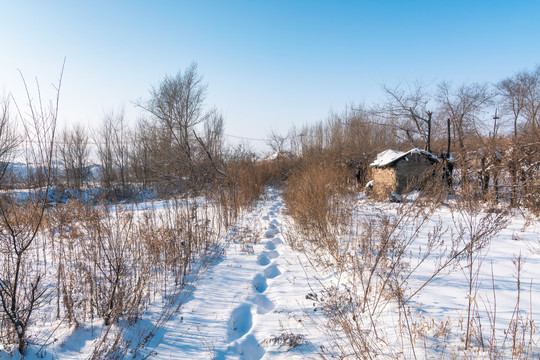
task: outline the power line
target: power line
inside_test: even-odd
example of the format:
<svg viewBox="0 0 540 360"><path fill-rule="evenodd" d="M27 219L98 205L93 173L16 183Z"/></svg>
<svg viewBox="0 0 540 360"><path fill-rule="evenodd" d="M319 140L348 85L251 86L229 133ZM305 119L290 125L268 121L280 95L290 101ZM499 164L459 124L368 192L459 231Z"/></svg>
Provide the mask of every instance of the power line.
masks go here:
<svg viewBox="0 0 540 360"><path fill-rule="evenodd" d="M245 140L258 141L262 141L266 142L267 140L268 139L255 138L239 136L227 134L224 134L225 136L233 138L241 139Z"/></svg>
<svg viewBox="0 0 540 360"><path fill-rule="evenodd" d="M232 138L245 140L266 142L269 140L267 139L261 138L257 138L241 136L233 135L224 133L223 135ZM90 140L90 139L86 142L89 145L93 145L95 146L106 143L104 141ZM39 144L39 142L35 140L24 140L23 142L27 144ZM68 144L63 141L54 140L54 144L57 145L64 145ZM126 141L127 144L130 141Z"/></svg>

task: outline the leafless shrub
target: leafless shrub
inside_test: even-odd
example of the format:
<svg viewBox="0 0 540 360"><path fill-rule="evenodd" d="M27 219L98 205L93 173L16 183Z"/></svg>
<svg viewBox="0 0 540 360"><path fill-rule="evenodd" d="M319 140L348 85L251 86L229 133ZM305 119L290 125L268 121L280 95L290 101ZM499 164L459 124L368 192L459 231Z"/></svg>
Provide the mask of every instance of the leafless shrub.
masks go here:
<svg viewBox="0 0 540 360"><path fill-rule="evenodd" d="M124 357L128 348L144 352L144 347L156 332L158 327L173 316L189 292L200 271L210 264L222 253L218 241L220 233L216 231L218 219L214 215L214 210L207 208L212 205L201 198L193 199L173 199L159 203L159 207L142 210L133 207L105 204L91 207L81 202L73 201L56 206L48 218L52 247L53 263L57 270L57 283L55 287L57 298L57 318L76 325L100 319L105 327L96 346L94 355L98 358L103 354L116 354ZM157 298L164 299L163 311L155 328L141 330L141 336L127 338L124 330L136 325L141 313L149 303ZM123 350L118 352L119 343Z"/></svg>
<svg viewBox="0 0 540 360"><path fill-rule="evenodd" d="M37 85L37 104L34 102L24 78L21 73L27 96L27 106L24 108L15 101L18 119L22 123L24 130L26 169L25 182L28 196L17 199L13 193L4 193L0 198L0 243L2 248L0 252L2 271L0 277L0 297L2 308L2 325L8 324L7 344L16 343L20 354L24 356L32 313L39 308L46 293L45 288L42 287L44 272L32 257L32 252L36 239L39 235L46 211L51 180L52 157L54 144L62 71L60 75L59 84L56 88L56 99L48 108L43 105L38 84ZM17 139L10 130L11 118L4 107L0 131L2 163L10 156ZM6 168L3 164L0 176L4 176Z"/></svg>
<svg viewBox="0 0 540 360"><path fill-rule="evenodd" d="M493 298L490 308L486 308L485 312L491 327L491 333L485 346L488 350L492 358L501 357L510 347L513 358L532 358L538 351L538 339L536 335L539 326L534 323L532 308L528 309L522 309L522 298L524 291L522 281L522 273L525 262L525 257L521 254L515 254L512 261L515 268L514 278L516 285L516 298L513 312L511 317L504 332L504 338L500 339L496 334L495 329L496 325L497 305L495 283L493 279ZM529 292L531 307L532 305L532 291L530 288ZM511 342L511 346L506 344ZM530 285L532 288L532 279ZM478 332L482 331L479 328Z"/></svg>
<svg viewBox="0 0 540 360"><path fill-rule="evenodd" d="M86 277L92 279L90 297L98 316L102 318L106 326L117 321L121 316L126 315L136 320L145 296L144 291L148 277L149 266L143 260L145 253L141 244L134 235L136 225L133 220L133 214L116 211L117 215L113 216L102 210L101 214L91 220L97 220L84 223L86 238L83 244L83 258L80 265L84 269Z"/></svg>
<svg viewBox="0 0 540 360"><path fill-rule="evenodd" d="M88 136L82 126L75 126L71 131L65 130L62 133L60 137L60 141L57 145L64 167L66 183L67 188L75 190L79 190L87 183L89 176L88 170L90 149Z"/></svg>
<svg viewBox="0 0 540 360"><path fill-rule="evenodd" d="M440 193L445 188L437 185L428 185L427 193L432 195L406 199L400 204L393 206L389 213L373 208L356 208L358 202L350 201L350 196L335 195L333 206L340 214L353 213L366 215L353 222L348 216L335 217L341 221L333 222L327 212L319 217L327 222L326 234L332 236L332 241L325 241L323 246L305 246L312 243L306 240L316 238L319 242L322 237L314 235L315 231L305 231L316 227L309 225L315 216L309 215L310 207L301 207L294 203L297 199L289 197L298 190L294 189L285 198L292 211L301 211L300 216L293 215L305 242L297 247L303 250L314 263L330 268L339 274L340 284L323 284L324 291L320 294L311 294L314 303L314 311L324 312L331 333L344 333L346 338L334 337L334 350L344 356L355 356L359 358L368 358L383 354L395 356L404 349L392 349L380 341L387 336L386 331L378 326L380 320L391 310L398 311L400 336L415 357L416 342L423 337L418 332L417 324L412 318L409 307L410 301L437 277L455 268L465 259L469 260L467 268L475 267L486 241L506 224L506 212L481 213L481 205L473 198L466 197L464 193L456 210L456 225L460 231L448 241L442 236L449 231L440 222L434 223L430 220L438 204L437 199L445 198ZM419 269L424 262L433 262L434 271L424 282L412 288L408 281ZM420 247L416 243L419 234L427 234L427 245ZM470 285L473 296L476 276L473 269ZM470 322L475 321L472 300ZM291 181L287 186L296 186L300 184Z"/></svg>
<svg viewBox="0 0 540 360"><path fill-rule="evenodd" d="M295 333L285 331L278 336L272 336L269 338L264 340L262 344L268 344L277 345L280 347L285 347L288 349L293 349L302 346L307 343L305 335L301 334L293 334Z"/></svg>
<svg viewBox="0 0 540 360"><path fill-rule="evenodd" d="M227 176L214 182L212 186L207 189L206 194L208 198L214 200L218 207L223 224L227 227L233 225L237 220L240 214L251 207L256 201L260 199L265 190L268 185L273 184L277 187L283 181L284 173L290 166L289 161L258 161L252 153L241 148L229 155L226 164L226 170Z"/></svg>
<svg viewBox="0 0 540 360"><path fill-rule="evenodd" d="M327 163L324 158L315 158L307 160L298 166L288 180L284 193L284 198L287 203L289 212L304 233L313 238L319 238L322 242L333 229L345 220L343 212L345 208L340 206L338 197L347 191L346 176L343 169L335 164ZM336 245L327 244L332 247Z"/></svg>
<svg viewBox="0 0 540 360"><path fill-rule="evenodd" d="M507 214L505 211L484 213L482 205L475 196L473 188L469 185L463 187L458 199L454 215L454 223L456 227L458 238L464 250L463 257L465 261L463 269L467 280L468 288L468 300L465 341L465 350L469 349L471 330L478 310L477 305L476 296L478 288L478 273L486 253L481 250L487 248L491 239L498 231L505 227L508 221Z"/></svg>

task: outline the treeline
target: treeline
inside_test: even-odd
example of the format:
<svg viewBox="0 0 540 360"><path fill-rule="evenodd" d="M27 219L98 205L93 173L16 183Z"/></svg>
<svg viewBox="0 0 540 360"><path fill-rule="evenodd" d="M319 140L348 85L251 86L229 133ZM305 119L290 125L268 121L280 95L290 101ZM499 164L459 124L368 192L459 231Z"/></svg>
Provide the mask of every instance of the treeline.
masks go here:
<svg viewBox="0 0 540 360"><path fill-rule="evenodd" d="M181 192L201 190L210 183L226 179L225 158L232 158L231 153L226 153L223 138L224 119L216 110L207 110L205 101L207 88L197 70L197 66L193 63L190 67L174 76L168 76L150 90L149 99L137 104L147 115L134 126L129 126L123 111L112 111L105 115L100 125L94 129L83 129L80 125L62 130L56 149L57 160L64 165L65 172L57 174L56 180L69 188L78 190L96 181L113 196L126 197L133 195L134 186L155 189L162 195L176 195ZM98 161L98 168L91 169L90 157ZM249 156L236 151L235 157Z"/></svg>
<svg viewBox="0 0 540 360"><path fill-rule="evenodd" d="M339 114L333 114L324 122L299 128L292 128L287 135L269 133L268 144L278 156L274 161L259 161L256 153L244 147L232 148L224 140L224 117L206 104L207 87L197 69L196 63L174 76L168 76L150 90L147 99L137 104L146 115L134 124L128 121L123 111L112 111L106 114L99 125L89 128L77 125L60 129L56 135L52 156L52 183L58 199L77 197L79 192L90 187L99 187L101 196L111 199L133 199L147 190L157 191L159 197L198 192L207 189L226 189L231 195L230 185L243 182L260 190L268 179L284 179L300 158L307 159L323 155L329 161L340 163L363 185L371 179L369 164L375 159L377 153L386 149L409 150L413 147L423 148L439 156L457 170L452 175L453 184L475 183L482 199L497 202L505 198L514 206L539 207L537 175L540 169L540 66L533 70L523 70L494 84L473 83L456 86L444 81L436 86L418 83L382 87L387 100L371 107L353 106ZM10 98L4 102L2 114L2 143L0 147L4 174L2 184L3 188L26 187L33 170L24 164L24 170L10 165L15 153L22 154L24 150L10 115ZM260 172L246 169L250 167L266 168L265 178L245 180L239 176L254 176Z"/></svg>
<svg viewBox="0 0 540 360"><path fill-rule="evenodd" d="M134 124L127 119L123 111L111 111L104 116L100 123L91 128L80 125L68 126L62 129L53 127L54 139L51 150L51 182L55 196L68 198L79 197L80 191L90 188L99 188L108 200L130 200L145 190L157 191L159 197L194 194L209 188L228 186L232 183L238 183L237 174L256 164L257 156L253 151L244 147L229 148L224 141L224 118L217 110L207 108L206 100L207 87L197 69L196 63L187 68L174 76L167 76L156 86L150 89L148 99L137 104L146 115ZM43 139L33 138L31 145L25 133L30 128L20 125L24 114L18 114L19 104L9 96L3 103L0 155L4 169L2 188L25 188L38 185L39 181L35 177L39 169L48 165L26 156L28 146L38 147L43 145ZM254 179L252 185L261 188L263 180Z"/></svg>
<svg viewBox="0 0 540 360"><path fill-rule="evenodd" d="M513 207L524 206L530 209L540 210L540 184L538 180L540 173L540 65L535 70L519 72L495 84L475 83L458 86L443 82L436 86L400 84L396 87L384 87L386 101L370 108L352 106L341 114L334 114L326 121L299 129L294 127L286 136L278 137L274 135L271 139L274 148L280 148L302 157L303 163L326 164L338 164L349 173L349 182L355 175L362 186L371 179L370 164L379 152L389 149L407 151L415 147L427 150L443 159L441 167L448 167L449 161L454 169L451 177L452 185L447 191L459 191L464 185L474 189L478 199L495 203L506 201ZM446 180L439 185L445 186Z"/></svg>

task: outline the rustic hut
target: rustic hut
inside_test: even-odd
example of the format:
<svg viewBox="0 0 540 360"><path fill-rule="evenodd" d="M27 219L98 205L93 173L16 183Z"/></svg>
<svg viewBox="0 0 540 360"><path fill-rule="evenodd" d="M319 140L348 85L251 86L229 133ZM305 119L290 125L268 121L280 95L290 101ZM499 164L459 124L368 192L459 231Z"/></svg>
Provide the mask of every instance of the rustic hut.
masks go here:
<svg viewBox="0 0 540 360"><path fill-rule="evenodd" d="M391 150L387 150L378 154L376 160L369 165L372 167L373 183L373 192L375 196L381 197L385 197L391 194L402 194L405 189L411 190L418 185L418 181L431 167L435 163L439 163L440 159L436 156L424 150L416 148L406 152Z"/></svg>

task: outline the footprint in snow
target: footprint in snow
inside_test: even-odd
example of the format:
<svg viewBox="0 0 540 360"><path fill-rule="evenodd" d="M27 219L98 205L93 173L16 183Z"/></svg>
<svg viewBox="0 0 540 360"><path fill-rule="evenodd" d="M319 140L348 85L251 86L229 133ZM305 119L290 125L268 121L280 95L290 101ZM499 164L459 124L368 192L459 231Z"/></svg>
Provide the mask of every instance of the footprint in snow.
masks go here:
<svg viewBox="0 0 540 360"><path fill-rule="evenodd" d="M282 244L283 242L284 241L280 238L276 237L277 238L273 238L272 241L274 244L279 245L277 244Z"/></svg>
<svg viewBox="0 0 540 360"><path fill-rule="evenodd" d="M260 293L263 293L267 288L268 287L266 279L263 275L259 274L257 274L252 281L252 283L256 291Z"/></svg>
<svg viewBox="0 0 540 360"><path fill-rule="evenodd" d="M229 341L233 341L240 338L244 335L251 329L252 325L252 319L251 308L249 304L243 304L236 308L232 311L231 316L229 320L229 325L228 332Z"/></svg>
<svg viewBox="0 0 540 360"><path fill-rule="evenodd" d="M271 261L269 257L265 254L263 253L258 256L258 264L262 266L264 266L268 265Z"/></svg>
<svg viewBox="0 0 540 360"><path fill-rule="evenodd" d="M266 278L271 279L276 277L280 275L281 273L277 266L274 264L275 265L271 265L264 269L263 274Z"/></svg>
<svg viewBox="0 0 540 360"><path fill-rule="evenodd" d="M252 360L260 360L264 356L266 352L264 348L260 345L253 335L249 334L241 343L237 343L233 345L234 349L237 354L242 355L241 359Z"/></svg>
<svg viewBox="0 0 540 360"><path fill-rule="evenodd" d="M267 296L260 294L253 299L253 301L257 306L257 313L260 314L265 314L271 311L275 308L275 305Z"/></svg>
<svg viewBox="0 0 540 360"><path fill-rule="evenodd" d="M266 249L269 250L275 250L276 248L276 244L274 242L270 241L268 241L265 246Z"/></svg>
<svg viewBox="0 0 540 360"><path fill-rule="evenodd" d="M264 251L262 254L266 256L270 259L275 259L279 257L280 255L278 251L274 250L270 251Z"/></svg>

